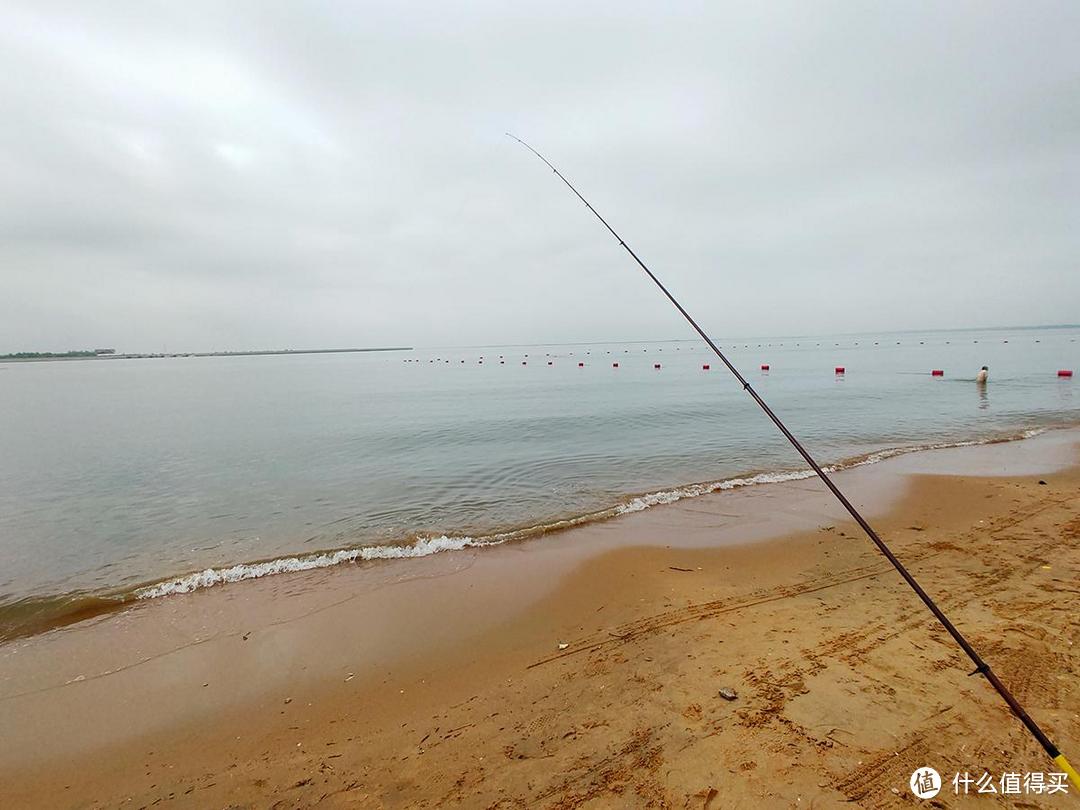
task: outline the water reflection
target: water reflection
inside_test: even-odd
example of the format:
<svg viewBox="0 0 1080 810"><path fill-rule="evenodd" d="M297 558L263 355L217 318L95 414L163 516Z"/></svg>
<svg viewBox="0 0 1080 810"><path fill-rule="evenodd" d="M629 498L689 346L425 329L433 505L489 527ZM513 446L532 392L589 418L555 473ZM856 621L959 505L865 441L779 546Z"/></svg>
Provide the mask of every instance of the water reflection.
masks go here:
<svg viewBox="0 0 1080 810"><path fill-rule="evenodd" d="M1073 394L1071 382L1071 378L1060 378L1061 382L1058 386L1058 398L1062 407L1070 407L1072 403Z"/></svg>

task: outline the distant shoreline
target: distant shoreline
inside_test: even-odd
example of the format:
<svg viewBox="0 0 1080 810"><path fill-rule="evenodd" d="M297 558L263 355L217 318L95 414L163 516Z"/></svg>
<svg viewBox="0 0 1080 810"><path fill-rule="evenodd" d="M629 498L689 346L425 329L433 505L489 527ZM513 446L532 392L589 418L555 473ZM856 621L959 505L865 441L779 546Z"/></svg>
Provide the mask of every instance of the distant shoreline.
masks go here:
<svg viewBox="0 0 1080 810"><path fill-rule="evenodd" d="M413 347L376 347L370 348L289 349L200 352L155 353L95 354L77 353L35 357L0 356L0 363L15 363L96 360L181 358L200 357L265 356L305 354L361 353L370 352L390 352L411 351Z"/></svg>

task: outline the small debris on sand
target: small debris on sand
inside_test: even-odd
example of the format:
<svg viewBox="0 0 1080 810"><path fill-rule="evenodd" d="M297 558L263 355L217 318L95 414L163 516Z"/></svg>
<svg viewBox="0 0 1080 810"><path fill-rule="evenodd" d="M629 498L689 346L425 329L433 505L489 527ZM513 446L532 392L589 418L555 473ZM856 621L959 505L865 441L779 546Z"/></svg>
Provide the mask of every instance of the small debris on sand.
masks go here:
<svg viewBox="0 0 1080 810"><path fill-rule="evenodd" d="M718 693L720 697L728 701L733 701L737 699L738 695L736 691L730 687L720 688Z"/></svg>

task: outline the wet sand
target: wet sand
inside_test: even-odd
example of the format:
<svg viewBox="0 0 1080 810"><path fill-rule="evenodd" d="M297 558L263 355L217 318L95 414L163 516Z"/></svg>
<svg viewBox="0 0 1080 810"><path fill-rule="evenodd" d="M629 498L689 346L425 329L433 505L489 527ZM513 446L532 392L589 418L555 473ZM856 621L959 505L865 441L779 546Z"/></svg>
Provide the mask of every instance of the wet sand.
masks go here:
<svg viewBox="0 0 1080 810"><path fill-rule="evenodd" d="M709 495L512 546L276 577L142 603L125 612L0 646L0 806L561 807L595 806L730 807L906 804L911 770L928 764L940 771L1047 771L1052 767L1017 723L899 578L812 480ZM837 479L1064 751L1080 759L1080 658L1073 649L1080 623L1080 476L1076 468L1076 431L1007 444L923 453L844 472ZM719 696L721 687L739 693L733 702Z"/></svg>

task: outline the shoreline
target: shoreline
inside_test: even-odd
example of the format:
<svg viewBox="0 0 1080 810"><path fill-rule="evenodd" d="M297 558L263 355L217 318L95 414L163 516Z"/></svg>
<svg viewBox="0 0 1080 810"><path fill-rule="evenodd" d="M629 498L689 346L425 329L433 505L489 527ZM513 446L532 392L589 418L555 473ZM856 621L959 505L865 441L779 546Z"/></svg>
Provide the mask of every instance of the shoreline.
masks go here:
<svg viewBox="0 0 1080 810"><path fill-rule="evenodd" d="M58 629L128 608L132 603L278 575L286 575L344 565L398 560L534 540L592 524L616 519L632 513L729 490L786 483L815 478L813 471L804 468L772 471L749 471L724 478L683 484L653 491L628 493L609 506L589 512L561 517L546 523L510 528L490 534L465 535L414 535L397 544L349 545L238 562L154 579L121 588L49 594L19 599L0 607L0 644ZM1016 432L965 440L883 447L823 465L828 474L876 464L906 455L933 451L1025 441L1048 432L1076 430L1075 424L1031 428Z"/></svg>
<svg viewBox="0 0 1080 810"><path fill-rule="evenodd" d="M413 347L374 347L368 348L248 350L202 352L121 353L53 354L43 353L39 356L8 356L0 357L0 363L21 363L90 360L161 359L221 357L276 356L322 354L366 353L414 351Z"/></svg>
<svg viewBox="0 0 1080 810"><path fill-rule="evenodd" d="M535 542L412 559L381 570L338 567L143 602L129 610L0 646L0 718L10 741L0 762L0 792L18 806L77 806L64 795L96 798L186 796L190 806L290 796L291 787L335 783L343 769L324 752L339 745L356 764L361 788L373 807L432 803L446 767L478 767L464 732L439 743L456 751L429 785L392 786L414 769L433 740L411 729L438 716L491 724L494 715L530 716L536 701L568 700L564 712L595 711L605 724L587 728L571 719L567 738L518 730L513 755L485 748L492 770L471 788L473 797L500 781L521 795L525 785L514 774L527 766L558 776L545 749L592 739L592 753L658 748L669 761L678 759L658 725L644 738L604 731L629 719L593 703L599 693L572 691L595 681L618 705L682 695L693 683L715 695L714 671L688 673L686 682L648 675L663 687L646 695L612 675L665 660L672 664L744 645L738 661L768 655L765 638L807 643L838 628L813 626L821 616L789 612L788 601L822 605L823 594L846 589L857 599L826 605L825 618L854 610L853 625L898 606L904 632L888 639L923 646L929 622L815 482L796 482L710 494L575 529ZM1076 500L1076 457L1076 431L1061 431L1020 442L913 454L838 474L847 493L922 568L924 531L934 531L932 554L957 554L958 543L941 539L1008 511L1007 497L1042 505L1020 523ZM755 628L734 630L720 617L751 609L760 591L777 594L776 613ZM674 715L697 724L715 710L700 696ZM965 552L962 564L977 582L991 563ZM669 634L722 632L722 636L688 647ZM733 785L761 790L760 779L722 770ZM862 602L879 580L888 584L889 600ZM653 777L647 790L666 790L683 777ZM739 676L753 690L767 662ZM950 665L933 676L955 675L962 664L942 648ZM652 644L634 658L610 649ZM811 788L797 767L788 780L803 790ZM1030 477L1052 473L1050 489ZM950 589L944 606L951 611L957 589ZM986 697L984 710L996 718L993 700ZM971 691L970 679L947 687ZM503 739L509 725L489 731ZM998 478L964 478L983 471ZM841 711L830 703L814 712Z"/></svg>

